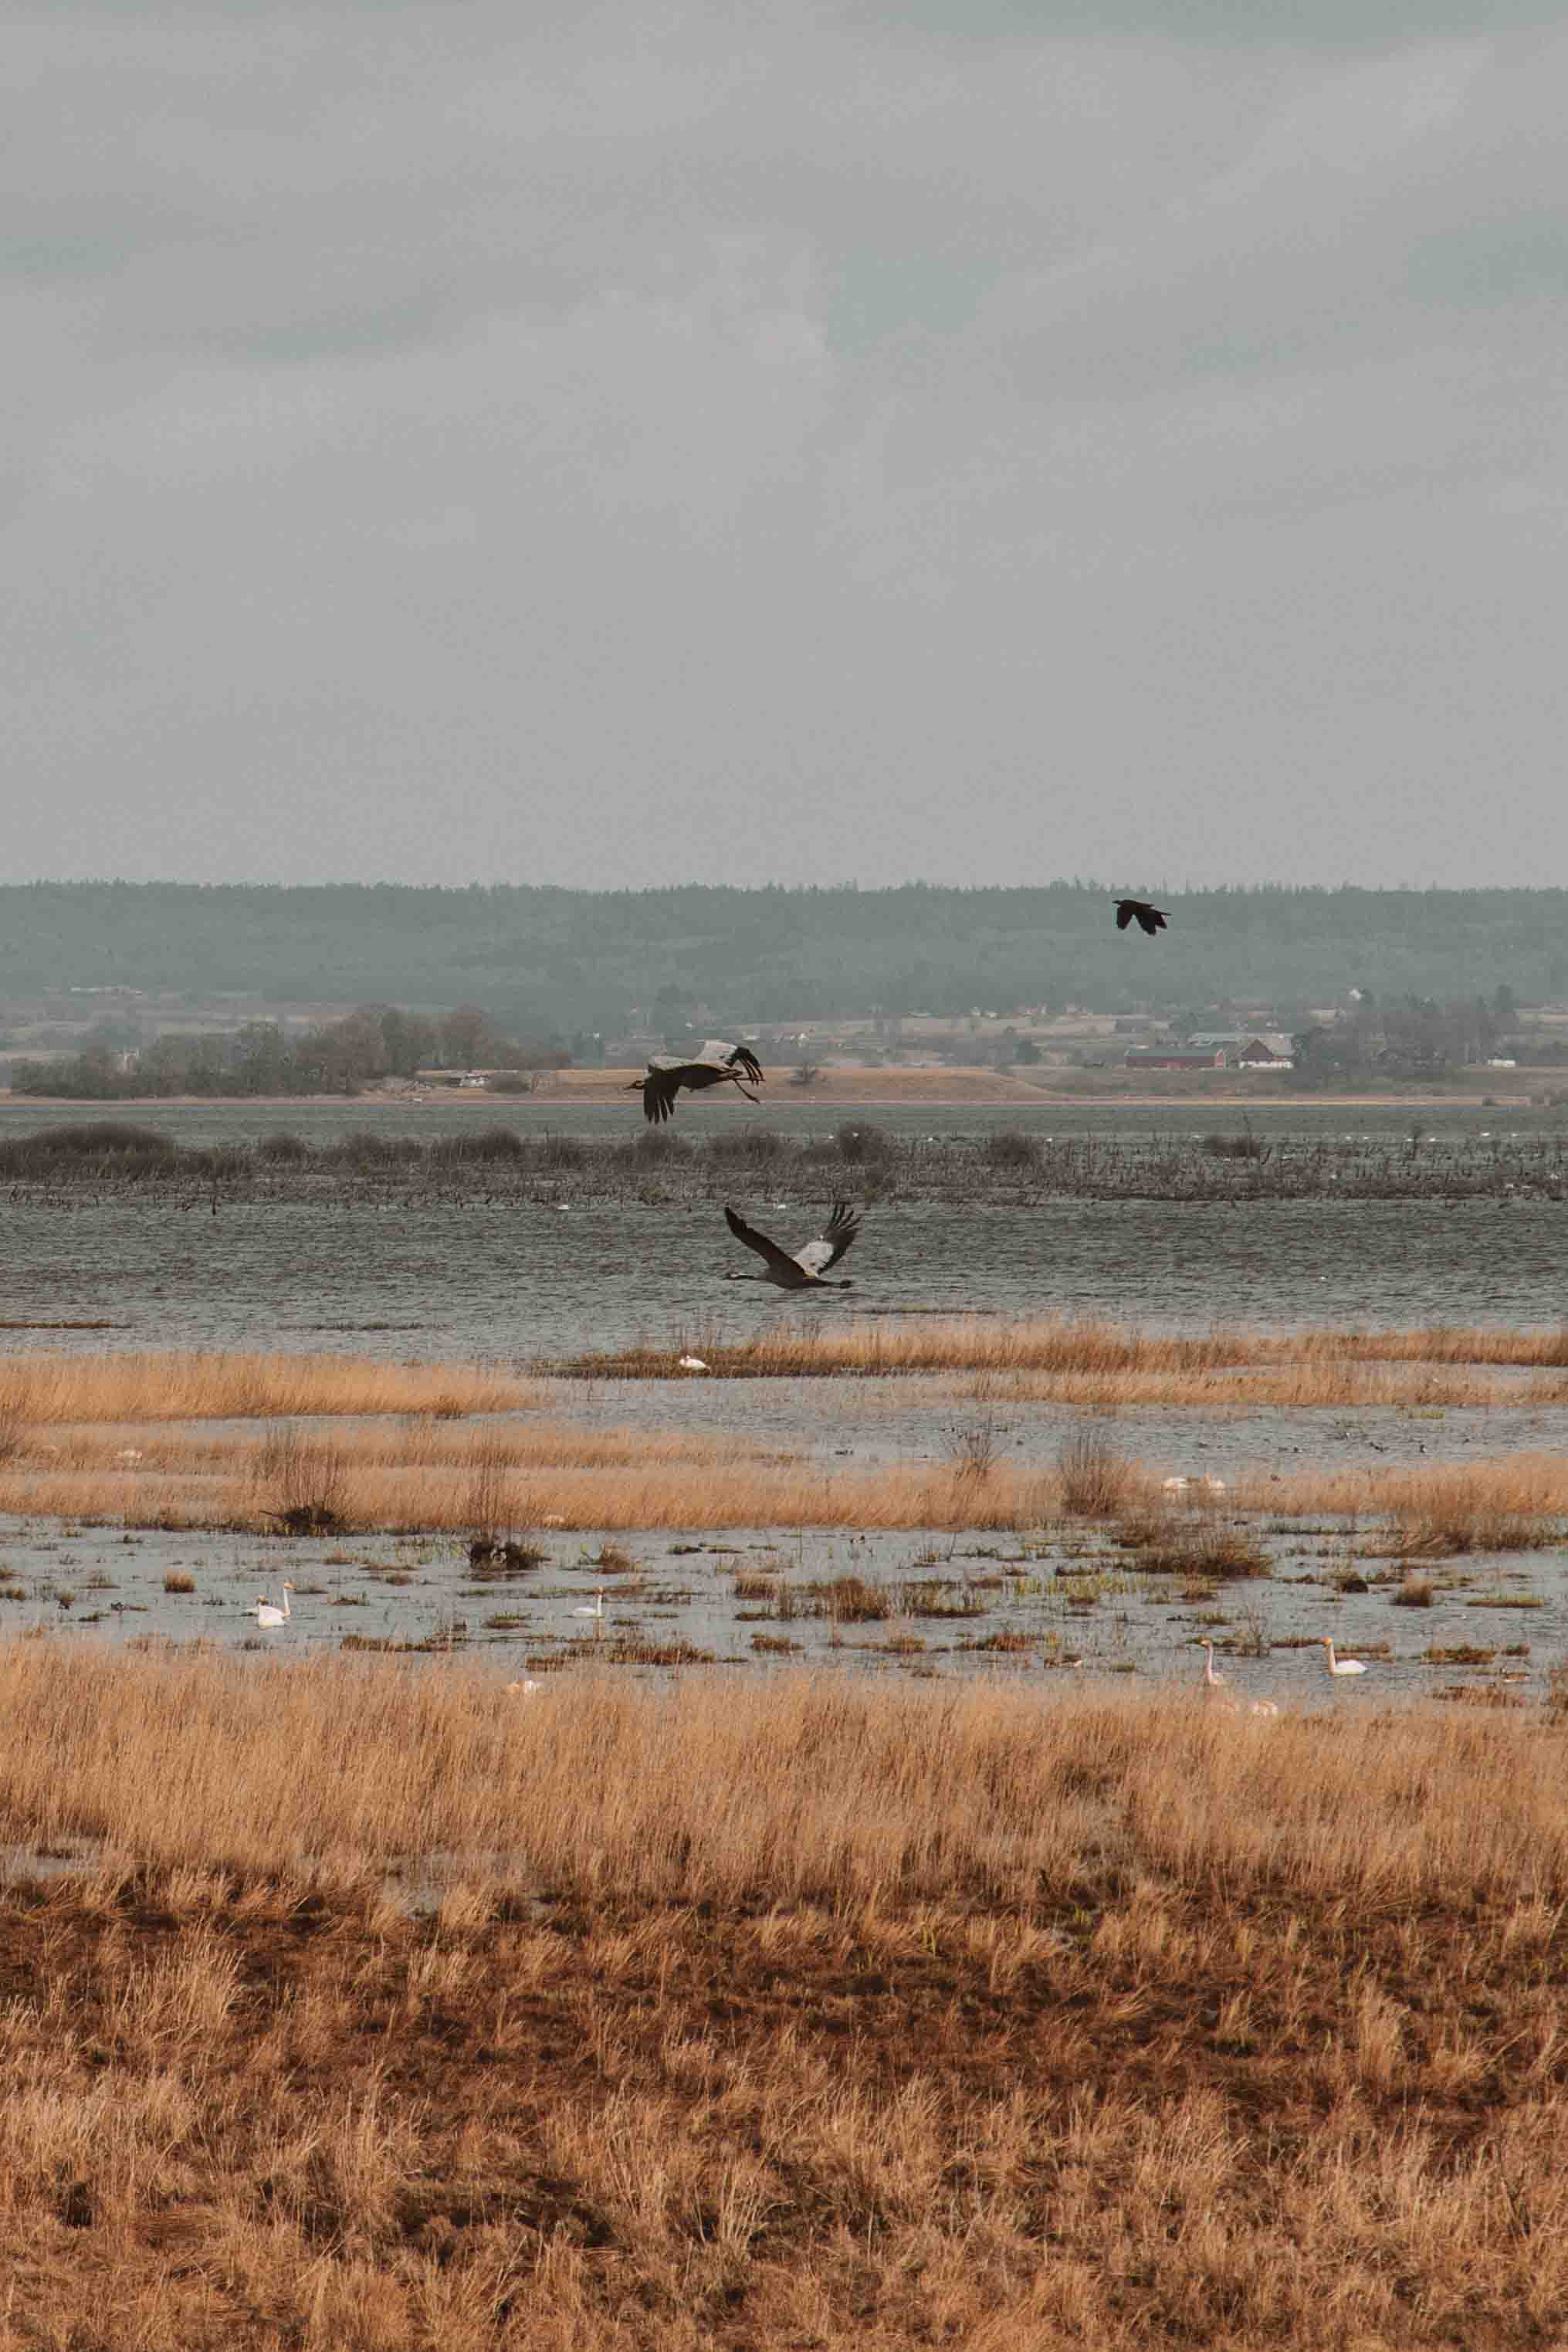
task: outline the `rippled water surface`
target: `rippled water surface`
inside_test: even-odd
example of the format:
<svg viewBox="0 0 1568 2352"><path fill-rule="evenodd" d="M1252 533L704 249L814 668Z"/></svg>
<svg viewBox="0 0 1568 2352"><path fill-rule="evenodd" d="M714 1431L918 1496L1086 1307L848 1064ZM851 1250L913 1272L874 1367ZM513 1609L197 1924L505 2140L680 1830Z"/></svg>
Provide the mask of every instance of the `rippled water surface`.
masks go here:
<svg viewBox="0 0 1568 2352"><path fill-rule="evenodd" d="M112 1329L52 1335L58 1347L285 1347L386 1355L548 1358L710 1328L732 1337L769 1318L933 1311L1107 1316L1151 1328L1476 1321L1551 1326L1562 1318L1568 1204L1549 1200L1176 1202L1047 1200L1018 1206L894 1200L873 1204L845 1273L855 1286L830 1299L787 1300L763 1286L724 1279L753 1263L727 1234L716 1204L583 1199L568 1175L523 1200L468 1193L413 1202L356 1193L222 1202L215 1216L204 1192L84 1185L16 1193L2 1203L5 1324L109 1323ZM986 1111L876 1111L876 1123L893 1134L969 1134L999 1129L1145 1139L1152 1126L1196 1136L1228 1124L1221 1108L1126 1110L1008 1108ZM318 1145L347 1133L475 1132L474 1113L289 1106L287 1127ZM737 1204L792 1248L816 1232L823 1207L820 1175L809 1195L737 1175ZM147 1120L182 1143L247 1142L284 1123L277 1111L196 1108L159 1110ZM1293 1108L1247 1113L1257 1134L1401 1135L1411 1114ZM561 1128L598 1138L624 1129L626 1113L597 1106L570 1115L537 1107L485 1118L530 1134ZM827 1133L844 1115L769 1104L768 1123L783 1132ZM1500 1112L1440 1108L1429 1131L1483 1137ZM682 1105L683 1134L722 1132L734 1106ZM26 1132L43 1122L12 1105L0 1118L0 1135ZM1563 1114L1536 1112L1534 1132L1554 1132ZM37 1346L39 1333L11 1330L0 1341Z"/></svg>

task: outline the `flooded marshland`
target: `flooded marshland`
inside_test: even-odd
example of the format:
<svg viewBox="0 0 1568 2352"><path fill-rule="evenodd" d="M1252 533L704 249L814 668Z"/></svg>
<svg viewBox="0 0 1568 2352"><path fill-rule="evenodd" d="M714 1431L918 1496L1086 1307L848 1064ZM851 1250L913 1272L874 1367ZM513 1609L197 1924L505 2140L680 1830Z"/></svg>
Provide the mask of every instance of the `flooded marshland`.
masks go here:
<svg viewBox="0 0 1568 2352"><path fill-rule="evenodd" d="M1536 1520L1528 1549L1472 1531L1459 1551L1423 1549L1379 1513L1291 1507L1301 1475L1466 1465L1563 1453L1568 1399L1524 1372L1500 1371L1482 1394L1412 1387L1405 1402L1295 1407L1228 1399L1126 1404L1052 1401L1002 1379L561 1378L561 1368L643 1344L669 1360L779 1331L897 1330L925 1316L1098 1318L1145 1332L1364 1330L1440 1324L1554 1330L1561 1318L1565 1179L1556 1113L1253 1109L908 1111L858 1121L769 1105L767 1138L732 1106L684 1105L677 1150L646 1150L638 1126L601 1109L486 1113L288 1107L286 1150L277 1113L190 1108L148 1117L173 1156L117 1170L109 1153L8 1180L2 1346L16 1355L240 1349L495 1365L535 1385L516 1418L629 1448L669 1432L713 1454L689 1475L708 1491L735 1459L776 1453L815 1496L789 1524L678 1525L592 1524L538 1465L511 1496L504 1528L539 1555L516 1572L470 1563L467 1534L452 1525L284 1538L247 1527L162 1525L138 1500L152 1472L147 1429L118 1431L119 1482L107 1507L0 1520L0 1627L62 1638L204 1642L242 1655L348 1645L431 1659L476 1655L548 1694L571 1670L821 1666L915 1675L1126 1674L1200 1682L1207 1637L1231 1695L1342 1706L1464 1691L1502 1701L1542 1697L1563 1653L1563 1550L1555 1519ZM1086 1427L1163 1498L1161 1539L1044 1504L1006 1526L833 1524L835 1484L910 1465L944 1494L978 1458L1044 1481ZM799 1300L726 1276L752 1268L723 1227L725 1198L794 1248L840 1195L865 1207L848 1291ZM1368 1663L1364 1677L1329 1680L1322 1635ZM262 1631L253 1610L295 1586L287 1626ZM47 1124L13 1108L0 1121L0 1145ZM1228 1528L1249 1565L1225 1559Z"/></svg>

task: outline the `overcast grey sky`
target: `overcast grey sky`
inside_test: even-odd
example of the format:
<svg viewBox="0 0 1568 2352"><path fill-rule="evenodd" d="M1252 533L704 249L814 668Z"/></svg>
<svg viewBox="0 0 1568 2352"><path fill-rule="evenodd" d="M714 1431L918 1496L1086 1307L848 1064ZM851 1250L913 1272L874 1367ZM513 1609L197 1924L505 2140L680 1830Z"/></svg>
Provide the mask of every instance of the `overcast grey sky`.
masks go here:
<svg viewBox="0 0 1568 2352"><path fill-rule="evenodd" d="M5 131L4 664L10 787L0 877L497 880L616 886L695 880L1551 882L1568 881L1564 604L1568 509L1568 35L1557 8L1437 0L974 0L337 5L25 4L9 20Z"/></svg>

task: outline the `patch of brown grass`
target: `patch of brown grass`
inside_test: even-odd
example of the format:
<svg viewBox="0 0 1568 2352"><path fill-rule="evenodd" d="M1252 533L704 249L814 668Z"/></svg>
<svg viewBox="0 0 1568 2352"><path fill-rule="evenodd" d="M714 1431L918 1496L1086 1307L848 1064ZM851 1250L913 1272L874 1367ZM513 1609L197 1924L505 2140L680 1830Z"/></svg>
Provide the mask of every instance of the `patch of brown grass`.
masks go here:
<svg viewBox="0 0 1568 2352"><path fill-rule="evenodd" d="M1137 1551L1135 1565L1140 1572L1154 1575L1179 1575L1196 1580L1200 1586L1214 1581L1267 1577L1273 1573L1270 1554L1249 1529L1236 1525L1201 1522L1189 1526L1174 1527L1156 1536Z"/></svg>
<svg viewBox="0 0 1568 2352"><path fill-rule="evenodd" d="M495 1368L447 1363L394 1363L330 1355L213 1352L82 1355L30 1354L0 1360L0 1416L8 1413L32 1424L362 1415L487 1413L519 1408L536 1401L534 1384Z"/></svg>
<svg viewBox="0 0 1568 2352"><path fill-rule="evenodd" d="M680 1353L694 1348L716 1375L732 1378L870 1377L964 1370L1014 1379L1018 1396L1093 1402L1266 1403L1291 1407L1385 1403L1441 1405L1487 1402L1531 1391L1450 1376L1452 1368L1568 1368L1568 1333L1435 1328L1361 1334L1327 1330L1275 1336L1216 1330L1198 1337L1143 1333L1126 1326L1058 1318L925 1318L804 1328L784 1324L740 1343L727 1342L715 1330L576 1360L558 1368L571 1377L674 1378Z"/></svg>
<svg viewBox="0 0 1568 2352"><path fill-rule="evenodd" d="M581 1675L522 1702L465 1668L108 1658L39 1643L0 1653L4 1835L34 1844L101 1836L118 1857L68 1881L0 1890L4 2345L322 2352L570 2352L898 2346L1301 2347L1550 2344L1568 2317L1568 2101L1560 2008L1568 1881L1568 1734L1493 1708L1250 1727L1183 1696L1145 1700L1045 1677L1027 1688L852 1685L845 1679L695 1677L670 1694Z"/></svg>

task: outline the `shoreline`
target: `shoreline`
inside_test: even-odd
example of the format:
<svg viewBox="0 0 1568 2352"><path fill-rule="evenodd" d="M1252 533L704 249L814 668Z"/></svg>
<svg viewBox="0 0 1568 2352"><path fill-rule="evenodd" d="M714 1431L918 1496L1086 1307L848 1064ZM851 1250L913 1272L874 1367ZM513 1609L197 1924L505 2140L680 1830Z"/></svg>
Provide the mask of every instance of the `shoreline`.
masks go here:
<svg viewBox="0 0 1568 2352"><path fill-rule="evenodd" d="M1252 1094L1235 1090L1163 1094L1047 1090L1019 1082L963 1085L921 1093L887 1085L879 1074L841 1073L842 1085L824 1081L808 1091L812 1103L851 1108L948 1110L956 1108L1147 1109L1209 1108L1257 1111L1351 1108L1425 1111L1447 1108L1513 1110L1563 1108L1531 1094L1472 1092ZM54 1119L99 1111L131 1119L169 1109L434 1109L505 1113L575 1108L612 1108L625 1087L620 1079L593 1073L594 1083L515 1096L454 1089L421 1096L368 1091L354 1095L172 1095L109 1099L26 1096L0 1087L0 1110L33 1109ZM760 1108L771 1112L778 1104L764 1097Z"/></svg>

